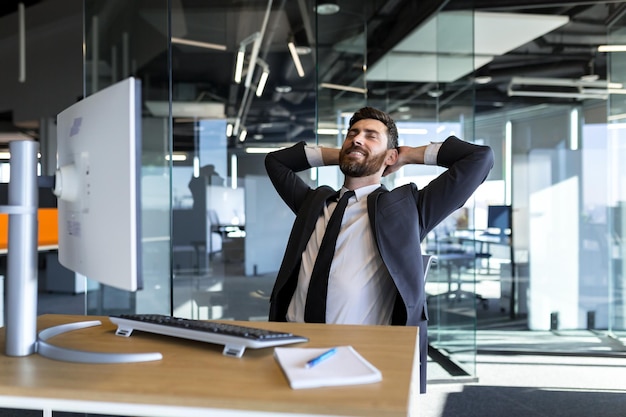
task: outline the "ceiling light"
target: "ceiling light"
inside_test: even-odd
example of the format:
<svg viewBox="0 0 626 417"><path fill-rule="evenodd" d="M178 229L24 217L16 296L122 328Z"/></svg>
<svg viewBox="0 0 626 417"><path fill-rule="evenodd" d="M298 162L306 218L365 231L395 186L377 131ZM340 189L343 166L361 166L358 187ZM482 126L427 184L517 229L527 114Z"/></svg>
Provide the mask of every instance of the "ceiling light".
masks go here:
<svg viewBox="0 0 626 417"><path fill-rule="evenodd" d="M317 134L320 135L331 135L335 136L339 134L340 133L339 129L333 128L318 128L317 130Z"/></svg>
<svg viewBox="0 0 626 417"><path fill-rule="evenodd" d="M368 92L367 88L362 88L349 86L330 83L322 83L321 82L320 87L339 90L353 92L364 94Z"/></svg>
<svg viewBox="0 0 626 417"><path fill-rule="evenodd" d="M264 70L261 75L256 91L256 96L260 98L262 94L268 79L269 73L269 71Z"/></svg>
<svg viewBox="0 0 626 417"><path fill-rule="evenodd" d="M492 77L490 76L477 76L476 78L475 76L474 82L481 85L486 84L492 81Z"/></svg>
<svg viewBox="0 0 626 417"><path fill-rule="evenodd" d="M599 75L595 74L587 74L580 77L580 80L584 82L591 82L596 81L599 79Z"/></svg>
<svg viewBox="0 0 626 417"><path fill-rule="evenodd" d="M428 93L429 96L433 98L436 98L440 97L443 93L443 91L441 90L429 90Z"/></svg>
<svg viewBox="0 0 626 417"><path fill-rule="evenodd" d="M279 150L285 148L283 147L245 147L245 152L249 154L265 154L274 151Z"/></svg>
<svg viewBox="0 0 626 417"><path fill-rule="evenodd" d="M254 42L258 43L257 41L261 36L260 32L255 32L240 42L239 48L237 56L236 63L234 79L237 84L241 83L242 74L245 55L245 50L248 45ZM245 86L249 88L249 85Z"/></svg>
<svg viewBox="0 0 626 417"><path fill-rule="evenodd" d="M614 45L602 45L598 46L598 52L626 52L626 45L616 44Z"/></svg>
<svg viewBox="0 0 626 417"><path fill-rule="evenodd" d="M235 72L234 79L237 84L241 83L243 69L245 50L246 49L240 48L237 55Z"/></svg>
<svg viewBox="0 0 626 417"><path fill-rule="evenodd" d="M330 15L335 14L339 12L340 8L336 1L329 0L325 0L318 3L314 9L318 15Z"/></svg>
<svg viewBox="0 0 626 417"><path fill-rule="evenodd" d="M275 87L275 91L279 93L288 93L292 91L292 87L287 85L281 85Z"/></svg>
<svg viewBox="0 0 626 417"><path fill-rule="evenodd" d="M306 46L296 46L296 51L298 54L299 55L307 55L311 54L312 51L310 47Z"/></svg>
<svg viewBox="0 0 626 417"><path fill-rule="evenodd" d="M239 136L239 140L240 142L244 142L246 138L247 134L247 130L245 129L243 129L240 134Z"/></svg>
<svg viewBox="0 0 626 417"><path fill-rule="evenodd" d="M290 53L298 74L300 77L304 77L305 74L299 57L298 52L295 45L293 41L288 42L288 46Z"/></svg>
<svg viewBox="0 0 626 417"><path fill-rule="evenodd" d="M190 40L176 37L172 37L170 41L174 44L178 44L198 47L201 48L219 50L225 51L227 46L223 45L205 42Z"/></svg>
<svg viewBox="0 0 626 417"><path fill-rule="evenodd" d="M262 94L266 85L269 75L269 67L266 62L261 59L262 58L257 58L257 62L263 69L263 71L260 77L257 87L256 92L256 96L260 98Z"/></svg>
<svg viewBox="0 0 626 417"><path fill-rule="evenodd" d="M171 155L168 155L170 154L165 155L165 159L169 161L169 160L174 161L186 161L187 159L187 155L185 154L179 153L175 153Z"/></svg>

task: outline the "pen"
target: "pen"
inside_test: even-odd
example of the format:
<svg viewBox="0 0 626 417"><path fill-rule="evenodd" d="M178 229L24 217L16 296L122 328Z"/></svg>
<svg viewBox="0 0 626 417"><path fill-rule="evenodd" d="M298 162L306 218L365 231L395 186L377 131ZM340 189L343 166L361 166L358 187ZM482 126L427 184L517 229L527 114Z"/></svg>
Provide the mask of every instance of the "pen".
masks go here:
<svg viewBox="0 0 626 417"><path fill-rule="evenodd" d="M307 362L305 366L307 368L311 368L317 365L321 362L325 360L335 354L337 350L336 348L333 348L312 359Z"/></svg>

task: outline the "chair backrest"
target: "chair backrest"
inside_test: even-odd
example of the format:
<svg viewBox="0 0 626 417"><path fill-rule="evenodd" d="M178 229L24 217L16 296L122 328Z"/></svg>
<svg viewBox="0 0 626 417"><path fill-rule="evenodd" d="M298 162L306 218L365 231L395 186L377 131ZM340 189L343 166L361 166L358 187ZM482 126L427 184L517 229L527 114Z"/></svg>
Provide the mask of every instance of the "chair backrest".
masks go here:
<svg viewBox="0 0 626 417"><path fill-rule="evenodd" d="M436 256L434 255L422 255L423 260L424 274L424 281L425 279L426 281L427 275L432 264L436 262Z"/></svg>

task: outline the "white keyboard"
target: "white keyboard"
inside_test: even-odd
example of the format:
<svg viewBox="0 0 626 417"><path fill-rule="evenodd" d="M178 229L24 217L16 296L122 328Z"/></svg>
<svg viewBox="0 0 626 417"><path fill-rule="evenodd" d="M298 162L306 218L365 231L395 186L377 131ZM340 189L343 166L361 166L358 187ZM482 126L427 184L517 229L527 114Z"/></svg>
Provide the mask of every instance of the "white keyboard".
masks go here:
<svg viewBox="0 0 626 417"><path fill-rule="evenodd" d="M241 357L246 348L263 348L303 342L307 342L308 338L285 332L280 332L221 322L187 319L164 315L146 314L124 314L126 315L109 316L110 321L118 326L116 335L128 337L136 330L216 344L225 345L223 354L227 356Z"/></svg>

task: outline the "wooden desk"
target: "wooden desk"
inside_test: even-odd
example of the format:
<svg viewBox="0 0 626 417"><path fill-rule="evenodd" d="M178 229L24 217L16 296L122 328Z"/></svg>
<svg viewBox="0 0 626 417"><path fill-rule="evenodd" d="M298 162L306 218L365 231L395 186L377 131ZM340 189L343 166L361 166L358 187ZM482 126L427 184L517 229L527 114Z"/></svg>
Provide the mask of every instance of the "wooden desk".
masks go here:
<svg viewBox="0 0 626 417"><path fill-rule="evenodd" d="M259 322L243 323L269 329L286 330L308 337L311 341L293 346L314 347L328 347L336 345L351 345L383 373L383 381L374 384L292 391L273 356L273 349L247 349L241 359L222 356L222 346L138 332L127 338L114 335L115 327L106 317L55 315L39 316L38 325L39 330L59 324L100 319L103 325L57 335L49 340L51 344L82 350L112 352L162 352L162 361L125 364L86 364L59 362L35 354L25 357L8 357L3 352L0 358L0 407L44 410L44 416L51 416L51 410L137 416L284 416L416 416L419 388L418 332L416 327L384 326L361 326ZM4 347L4 329L0 329L0 341Z"/></svg>

